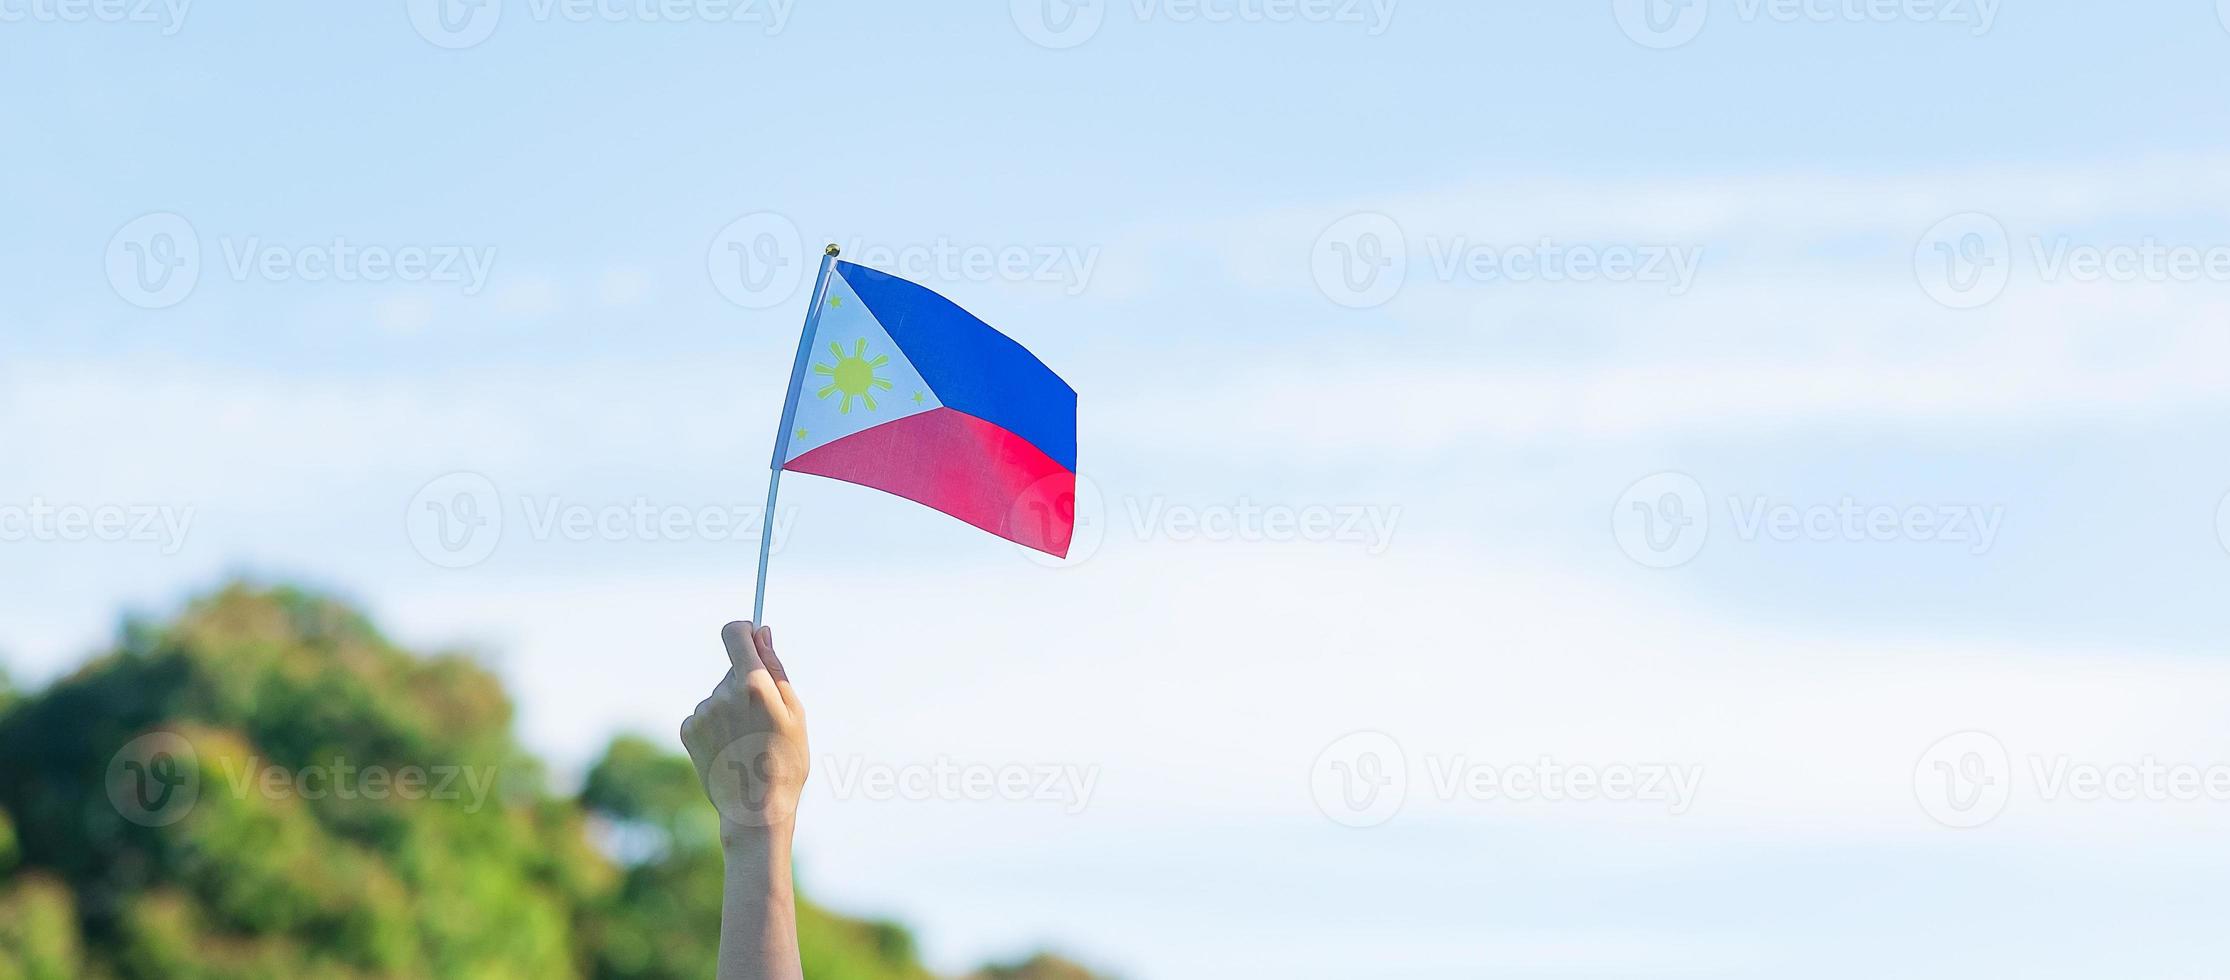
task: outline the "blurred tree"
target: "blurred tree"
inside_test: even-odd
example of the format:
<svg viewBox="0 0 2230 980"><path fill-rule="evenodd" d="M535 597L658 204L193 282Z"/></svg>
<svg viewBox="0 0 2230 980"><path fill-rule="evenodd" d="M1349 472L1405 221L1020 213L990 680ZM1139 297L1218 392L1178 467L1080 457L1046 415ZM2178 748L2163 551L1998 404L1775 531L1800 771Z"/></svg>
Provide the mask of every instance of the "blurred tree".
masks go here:
<svg viewBox="0 0 2230 980"><path fill-rule="evenodd" d="M1004 965L996 964L987 965L969 976L966 980L1096 980L1096 975L1082 966L1052 954L1042 952L1018 962Z"/></svg>
<svg viewBox="0 0 2230 980"><path fill-rule="evenodd" d="M172 623L126 620L116 649L34 696L21 697L0 677L0 980L91 978L711 977L717 941L722 872L714 817L685 758L635 736L616 739L588 774L578 799L552 795L539 764L514 742L511 704L496 679L463 655L420 657L397 648L346 605L297 590L234 585L193 603ZM896 925L848 919L801 901L800 940L812 980L919 980L926 977L909 934ZM128 749L137 737L164 731L161 759Z"/></svg>

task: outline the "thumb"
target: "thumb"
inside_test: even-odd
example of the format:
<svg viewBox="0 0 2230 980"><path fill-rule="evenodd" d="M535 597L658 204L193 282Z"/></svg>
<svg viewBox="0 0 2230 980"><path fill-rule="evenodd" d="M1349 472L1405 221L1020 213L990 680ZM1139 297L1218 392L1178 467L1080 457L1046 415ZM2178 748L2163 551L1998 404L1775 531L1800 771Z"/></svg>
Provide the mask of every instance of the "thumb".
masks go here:
<svg viewBox="0 0 2230 980"><path fill-rule="evenodd" d="M741 682L751 671L763 671L767 669L762 662L752 638L754 625L746 621L728 623L721 631L721 636L737 679Z"/></svg>

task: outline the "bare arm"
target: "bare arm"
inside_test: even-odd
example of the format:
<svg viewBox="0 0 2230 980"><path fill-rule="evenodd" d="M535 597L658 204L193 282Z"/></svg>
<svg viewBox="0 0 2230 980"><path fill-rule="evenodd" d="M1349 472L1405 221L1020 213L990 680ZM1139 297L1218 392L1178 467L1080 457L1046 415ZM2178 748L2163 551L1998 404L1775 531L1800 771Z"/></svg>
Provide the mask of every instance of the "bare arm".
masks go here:
<svg viewBox="0 0 2230 980"><path fill-rule="evenodd" d="M802 980L792 886L791 843L797 805L809 767L803 710L775 651L770 630L739 622L729 624L721 633L731 661L731 670L683 724L680 735L719 814L726 872L718 972L719 980Z"/></svg>

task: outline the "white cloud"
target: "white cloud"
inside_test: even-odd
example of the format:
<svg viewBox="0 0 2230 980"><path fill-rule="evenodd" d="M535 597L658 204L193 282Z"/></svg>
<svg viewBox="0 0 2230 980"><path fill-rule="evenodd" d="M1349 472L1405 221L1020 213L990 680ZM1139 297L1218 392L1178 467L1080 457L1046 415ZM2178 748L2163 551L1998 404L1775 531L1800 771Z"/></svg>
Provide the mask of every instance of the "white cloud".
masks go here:
<svg viewBox="0 0 2230 980"><path fill-rule="evenodd" d="M1104 399L1089 413L1105 434L1141 445L1218 455L1236 443L1284 458L1345 459L1388 451L1414 457L1487 441L1537 442L1740 433L1826 423L1988 428L2096 417L2151 418L2230 404L2210 366L2230 355L2224 282L2087 282L2043 277L2026 235L2106 246L2145 241L2230 248L2230 168L2197 156L2070 168L1857 177L1793 174L1658 180L1516 179L1143 228L1116 256L1203 241L1215 245L1232 276L1264 297L1282 298L1278 331L1185 331L1162 356L1174 366L1095 386ZM1694 289L1675 295L1663 284L1481 282L1437 279L1427 243L1520 244L1541 240L1705 247ZM1344 311L1322 296L1310 276L1309 248L1326 226L1357 209L1384 212L1402 224L1410 258L1404 289L1383 309ZM1914 247L1933 222L1966 209L1994 213L2013 234L2010 288L1980 310L1950 310L1935 303L1914 276Z"/></svg>
<svg viewBox="0 0 2230 980"><path fill-rule="evenodd" d="M1788 632L1733 624L1624 585L1537 568L1499 567L1434 548L1405 548L1374 559L1349 549L1113 543L1082 567L1050 572L1020 561L968 567L783 573L771 618L816 718L816 750L899 762L941 753L987 762L1056 761L1105 767L1093 818L1146 827L1182 820L1314 816L1303 776L1319 750L1345 732L1375 728L1397 736L1412 758L1412 821L1595 821L1831 839L1942 834L1914 805L1910 780L1920 752L1946 733L1983 728L2018 750L2135 762L2141 755L2212 765L2230 725L2230 666L2144 650L2047 649ZM522 723L537 745L579 762L616 726L666 734L726 667L713 634L748 601L748 584L695 579L488 583L465 577L438 591L384 589L384 612L414 637L492 640L524 705ZM1424 758L1672 763L1706 766L1704 790L1688 815L1613 805L1521 806L1424 798ZM2007 821L2018 832L2089 836L2139 827L2193 829L2207 806L2033 808Z"/></svg>

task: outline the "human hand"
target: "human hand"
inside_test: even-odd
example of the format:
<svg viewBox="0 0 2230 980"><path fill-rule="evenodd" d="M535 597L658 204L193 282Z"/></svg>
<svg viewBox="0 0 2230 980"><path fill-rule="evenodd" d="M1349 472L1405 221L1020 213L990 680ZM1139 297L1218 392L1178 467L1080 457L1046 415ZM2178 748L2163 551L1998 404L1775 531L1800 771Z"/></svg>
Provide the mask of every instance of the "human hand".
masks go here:
<svg viewBox="0 0 2230 980"><path fill-rule="evenodd" d="M722 843L732 846L772 837L787 842L810 764L803 711L775 649L770 629L736 621L721 629L732 668L681 727L681 737L708 795L721 814Z"/></svg>

